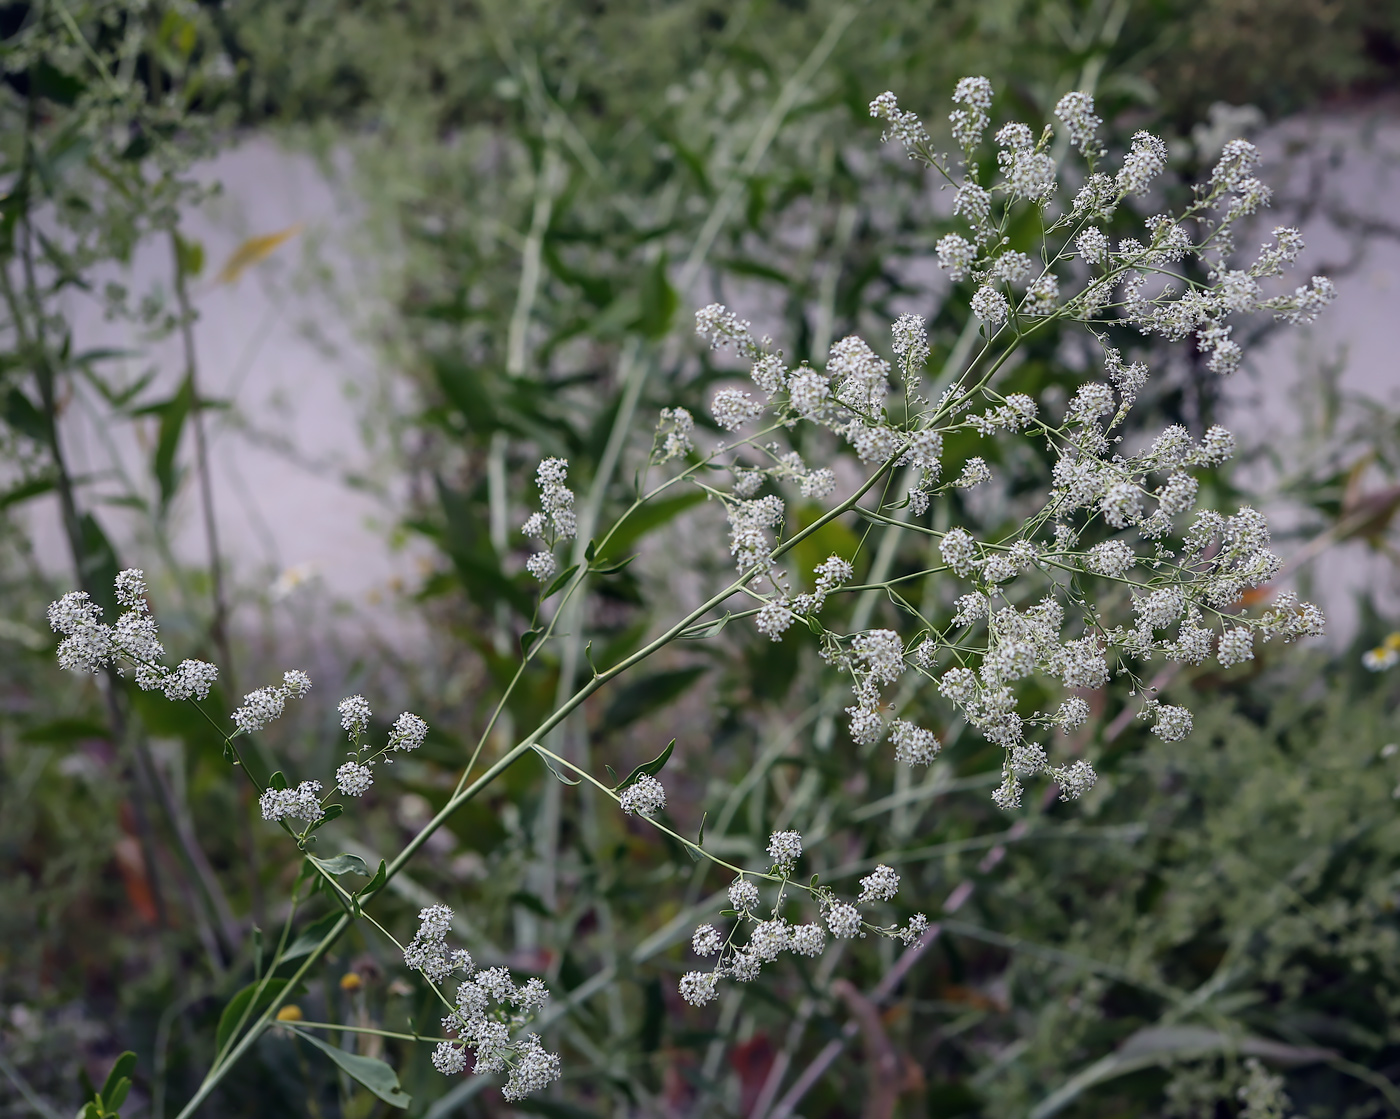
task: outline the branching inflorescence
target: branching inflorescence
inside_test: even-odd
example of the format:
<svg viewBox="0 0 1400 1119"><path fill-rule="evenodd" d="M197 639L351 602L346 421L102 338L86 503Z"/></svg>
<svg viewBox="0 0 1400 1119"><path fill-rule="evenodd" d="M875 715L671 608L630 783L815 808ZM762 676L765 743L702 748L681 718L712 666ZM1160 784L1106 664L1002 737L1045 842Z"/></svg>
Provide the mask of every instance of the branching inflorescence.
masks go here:
<svg viewBox="0 0 1400 1119"><path fill-rule="evenodd" d="M716 962L681 978L680 994L694 1006L711 1001L725 978L748 983L782 955L819 956L829 941L876 934L914 943L929 927L924 915L883 925L873 918L897 896L897 870L878 864L851 902L817 880L796 881L804 841L795 829L772 833L766 871L733 867L665 825L666 791L656 776L667 755L612 788L541 744L544 736L602 684L682 635L735 595L749 596L756 630L776 643L799 623L816 636L823 661L850 679L849 736L862 751L887 741L898 764L927 767L943 748L935 731L893 713L912 700L969 724L1004 755L994 802L1008 812L1020 806L1026 781L1045 776L1067 801L1084 796L1097 780L1089 760L1056 756L1052 736L1084 724L1091 710L1083 694L1127 674L1153 732L1171 742L1191 733L1191 711L1158 701L1136 676L1151 659L1229 667L1253 659L1256 642L1321 634L1322 613L1286 592L1253 617L1241 608L1244 595L1281 572L1263 516L1247 506L1230 515L1198 507L1199 471L1220 466L1234 451L1229 431L1169 426L1135 451L1123 446L1125 422L1150 373L1108 342L1110 329L1193 341L1213 371L1230 374L1241 361L1231 319L1263 311L1291 323L1310 321L1335 294L1325 277L1281 295L1264 290L1303 250L1297 230L1279 228L1250 262L1235 262L1235 227L1269 202L1253 146L1235 140L1181 213L1147 217L1139 237L1110 242L1105 221L1130 198L1149 198L1170 154L1162 140L1140 131L1116 171L1108 173L1092 96L1069 92L1056 106L1057 127L1006 123L988 139L994 94L983 77L958 82L950 123L960 160L937 154L925 126L886 92L869 106L890 137L957 189L953 209L963 228L937 241L938 260L952 282L970 284L969 308L982 345L925 395L921 379L931 351L923 318L904 313L891 325L893 364L854 334L832 345L824 368L788 367L773 343L720 303L699 310L695 330L715 348L730 348L748 364L753 388L723 387L710 402L714 423L739 440L700 451L693 414L679 407L662 410L647 468L679 462L681 470L638 498L612 531L646 501L677 484L696 483L725 509L736 579L637 653L593 678L469 787L474 755L450 804L383 873L392 875L443 819L529 749L578 774L614 799L624 813L732 872L728 932L706 923L693 933L693 952ZM432 1060L443 1073L462 1072L473 1049L476 1072L508 1072L505 1095L513 1100L556 1079L560 1060L522 1029L548 994L537 978L518 988L504 968L477 969L467 951L446 948L452 911L431 905L403 955L443 999L453 1040L440 1042ZM139 571L116 580L124 615L109 627L87 595L75 591L50 607L62 667L94 673L110 663L172 699L203 701L218 676L212 665L193 660L167 668ZM935 500L991 481L990 453L945 464L945 445L952 435L1033 440L1049 449L1052 473L1039 506L1006 536L982 540L964 525L923 521ZM858 586L856 556L831 555L808 575L790 566L794 546L824 524L856 511L875 527L925 538L930 565L913 576L944 583L954 612L943 626L880 572ZM1078 323L1099 343L1103 376L1083 383L1056 416L1026 392L1001 392L997 379L1025 339L1055 321ZM556 547L579 533L565 459L544 458L536 474L540 508L523 523L523 534L544 544L527 560L528 571L567 602L592 569L579 563L557 578ZM372 786L375 766L423 744L428 728L415 714L401 714L383 746L369 744L370 704L354 695L337 708L353 750L334 775L334 792L360 798ZM333 808L314 779L290 788L278 773L260 795L263 818L279 823L302 849ZM237 762L236 737L260 730L311 688L304 673L286 672L281 683L247 694L224 741ZM881 592L899 607L895 626L839 633L822 622L832 596ZM801 425L828 434L802 447L845 442L859 466L862 481L840 497L835 463L810 463L781 437ZM1033 209L1044 233L1037 257L1009 247L1011 216ZM835 501L799 531L785 535L790 500ZM1085 162L1070 184L1050 155L1057 130ZM537 615L523 645L522 668L555 636L554 622ZM1377 670L1399 659L1389 645L1368 657ZM723 470L732 480L726 489L701 480ZM460 981L452 999L439 989L452 976ZM803 893L809 920L792 920ZM977 159L995 149L987 176Z"/></svg>

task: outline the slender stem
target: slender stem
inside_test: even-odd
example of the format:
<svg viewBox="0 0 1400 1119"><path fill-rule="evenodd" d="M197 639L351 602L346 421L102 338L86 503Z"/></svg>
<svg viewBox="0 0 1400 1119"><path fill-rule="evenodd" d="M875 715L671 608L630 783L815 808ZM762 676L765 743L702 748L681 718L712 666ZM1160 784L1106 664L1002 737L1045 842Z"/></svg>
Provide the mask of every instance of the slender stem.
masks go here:
<svg viewBox="0 0 1400 1119"><path fill-rule="evenodd" d="M460 808L480 793L601 687L678 638L690 626L758 576L759 568L754 568L684 616L651 643L590 680L565 703L467 787L455 793L448 802L387 865L385 881L375 893L360 898L361 909L389 883L428 840ZM289 994L348 928L353 918L347 913L341 915L279 992L232 1049L215 1064L176 1119L188 1119L251 1046L272 1019ZM854 493L808 526L774 548L770 554L774 560L851 509L891 470L893 459L876 470Z"/></svg>
<svg viewBox="0 0 1400 1119"><path fill-rule="evenodd" d="M211 636L222 660L230 694L237 694L235 665L227 632L228 614L221 549L219 540L202 400L197 375L197 352L194 331L194 311L189 297L185 259L179 234L172 230L170 235L174 268L174 287L178 305L186 384L191 397L191 418L196 454L196 468L199 480L203 523L210 574L213 615L210 630Z"/></svg>
<svg viewBox="0 0 1400 1119"><path fill-rule="evenodd" d="M302 1029L322 1029L361 1034L365 1034L406 1041L449 1042L457 1039L413 1034L406 1034L369 1027L356 1027L333 1023L312 1022L298 1019L294 1021L285 1021L278 1024L293 1030Z"/></svg>

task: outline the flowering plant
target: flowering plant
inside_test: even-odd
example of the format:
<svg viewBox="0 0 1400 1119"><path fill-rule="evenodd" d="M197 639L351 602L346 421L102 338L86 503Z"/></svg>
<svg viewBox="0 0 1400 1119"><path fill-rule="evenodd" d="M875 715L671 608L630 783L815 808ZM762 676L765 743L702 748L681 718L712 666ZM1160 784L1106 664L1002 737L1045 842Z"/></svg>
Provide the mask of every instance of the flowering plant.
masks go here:
<svg viewBox="0 0 1400 1119"><path fill-rule="evenodd" d="M934 371L923 318L904 313L891 325L893 364L855 334L833 344L824 368L786 365L782 352L730 309L715 303L696 313L696 332L746 363L753 388L722 387L710 402L714 423L735 440L707 441L685 408L663 409L627 510L595 537L595 509L576 510L566 460L547 456L536 470L540 509L523 522L523 535L540 543L525 565L541 585L517 670L444 806L356 892L338 881L358 860L314 856L314 833L344 810L316 779L256 781L263 819L280 825L305 859L274 960L225 1032L211 1071L181 1114L188 1116L273 1021L292 989L354 921L363 920L394 942L446 1009L433 1063L442 1073L461 1073L471 1048L477 1073L508 1072L505 1094L515 1099L559 1077L562 1063L524 1026L541 1017L548 991L537 977L518 987L504 968L477 969L469 953L446 947L454 916L444 905L424 907L416 936L400 945L367 909L440 826L527 753L539 754L562 780L587 782L631 816L731 874L727 931L705 922L692 935L693 952L716 963L683 976L678 991L693 1006L710 1002L725 979L749 983L782 954L820 956L829 941L880 935L917 948L930 928L921 912L902 923L881 919L900 886L897 868L878 862L853 900L796 873L805 845L798 829L774 830L765 867L737 866L668 825L662 771L671 749L622 781L606 781L547 737L596 692L678 639L702 639L743 618L776 643L804 623L826 663L850 678L849 737L862 750L887 740L901 766L928 766L944 746L935 731L902 714L918 706L974 727L1003 757L995 805L1015 812L1030 780L1047 779L1067 801L1081 798L1097 781L1088 759L1062 757L1054 736L1082 725L1091 713L1085 694L1124 674L1142 694L1136 713L1166 742L1191 733L1191 711L1157 701L1139 674L1151 660L1230 666L1253 658L1256 642L1321 634L1321 612L1287 593L1257 616L1239 609L1244 594L1281 571L1259 512L1200 509L1197 470L1225 462L1234 447L1229 431L1171 425L1140 446L1127 443L1125 420L1150 376L1111 336L1131 330L1194 343L1220 375L1239 365L1231 317L1264 311L1290 322L1310 321L1334 294L1324 277L1282 295L1265 290L1303 248L1296 230L1278 229L1252 260L1235 267L1236 230L1268 201L1252 145L1236 140L1181 213L1149 216L1139 236L1111 245L1102 225L1131 199L1151 197L1169 156L1161 139L1139 132L1116 172L1106 173L1092 97L1070 92L1057 104L1058 129L1007 123L994 134L995 169L983 167L993 91L984 78L959 82L950 121L959 156L940 155L922 123L884 93L870 107L909 154L957 189L953 209L965 228L938 241L938 260L953 282L970 282L968 346ZM577 641L588 580L616 568L611 546L650 502L691 485L725 510L735 575L674 617L643 647L592 673L527 734L478 773L483 748L525 670L546 648ZM82 591L65 596L50 611L62 666L80 671L129 666L138 687L198 705L215 682L216 668L198 660L167 667L139 571L122 572L115 587L125 613L110 627ZM1017 439L1045 447L1054 463L1037 499L1010 531L989 539L926 516L950 494L987 485ZM1104 377L1085 380L1060 414L1025 393L1003 391L1019 351L1051 323L1078 324L1099 349ZM424 744L427 724L405 712L382 747L369 744L370 704L355 695L338 705L352 756L335 771L335 791L358 798L373 784L375 767ZM288 671L280 684L249 692L223 737L227 757L246 772L239 738L259 732L312 687L305 673ZM806 572L793 563L801 545L841 518L862 521L882 537L872 561L835 553ZM289 954L297 900L306 882L335 898L341 909L300 955ZM1010 223L1030 214L1041 229L1038 257L1008 248ZM899 540L926 540L927 564L895 577L889 569ZM912 586L957 589L951 621L941 625ZM849 633L827 626L829 600L843 594L864 602ZM986 453L946 463L945 446L968 435L988 441ZM805 526L788 526L792 497L826 504ZM391 1103L403 1102L379 1072L347 1069ZM868 625L877 597L894 606L890 628ZM1062 170L1054 153L1075 149L1084 166ZM289 960L302 960L276 990L272 969Z"/></svg>

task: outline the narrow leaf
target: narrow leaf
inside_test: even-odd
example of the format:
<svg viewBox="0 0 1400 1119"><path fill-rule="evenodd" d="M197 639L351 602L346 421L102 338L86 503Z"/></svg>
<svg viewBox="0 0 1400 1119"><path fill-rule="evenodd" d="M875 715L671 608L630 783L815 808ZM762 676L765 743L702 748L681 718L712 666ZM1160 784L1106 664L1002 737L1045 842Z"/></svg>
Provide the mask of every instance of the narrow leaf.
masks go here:
<svg viewBox="0 0 1400 1119"><path fill-rule="evenodd" d="M241 1022L245 1023L251 1021L287 986L288 979L268 979L258 992L259 983L249 984L233 996L221 1015L216 1032L215 1053L223 1052L226 1046L232 1039ZM258 1001L252 1003L256 995Z"/></svg>
<svg viewBox="0 0 1400 1119"><path fill-rule="evenodd" d="M280 231L270 234L252 237L246 240L235 250L216 277L216 283L229 284L238 280L245 270L263 261L282 244L299 233L303 226L299 223Z"/></svg>
<svg viewBox="0 0 1400 1119"><path fill-rule="evenodd" d="M546 600L565 587L579 569L579 565L575 564L566 569L555 578L541 596L541 601Z"/></svg>
<svg viewBox="0 0 1400 1119"><path fill-rule="evenodd" d="M283 953L277 962L279 964L304 957L312 953L343 915L339 912L333 912L315 921L304 930Z"/></svg>
<svg viewBox="0 0 1400 1119"><path fill-rule="evenodd" d="M381 859L378 869L369 883L356 892L356 898L367 898L381 889L387 878L387 863Z"/></svg>
<svg viewBox="0 0 1400 1119"><path fill-rule="evenodd" d="M603 716L603 725L614 732L662 707L681 694L695 681L708 670L707 666L693 666L685 668L664 671L633 680L619 688Z"/></svg>
<svg viewBox="0 0 1400 1119"><path fill-rule="evenodd" d="M622 783L617 786L614 791L619 792L635 783L643 775L654 776L665 766L673 751L676 739L672 739L659 756L651 761L637 766Z"/></svg>
<svg viewBox="0 0 1400 1119"><path fill-rule="evenodd" d="M321 859L314 856L309 856L313 864L328 874L338 876L349 873L370 877L372 873L367 864L359 856L349 853L344 853L329 859Z"/></svg>
<svg viewBox="0 0 1400 1119"><path fill-rule="evenodd" d="M114 1110L120 1106L120 1101L113 1103L112 1098L117 1090L118 1082L124 1079L129 1080L134 1070L137 1060L136 1054L131 1051L125 1051L117 1058L105 1081L100 1093L109 1110Z"/></svg>
<svg viewBox="0 0 1400 1119"><path fill-rule="evenodd" d="M412 1098L401 1089L397 1075L389 1065L377 1059L352 1054L329 1044L303 1030L295 1030L298 1036L324 1052L347 1074L381 1099L395 1107L408 1109Z"/></svg>
<svg viewBox="0 0 1400 1119"><path fill-rule="evenodd" d="M550 758L536 750L536 752L549 770L558 780L567 785L574 786L580 784L579 780L571 779L554 766Z"/></svg>

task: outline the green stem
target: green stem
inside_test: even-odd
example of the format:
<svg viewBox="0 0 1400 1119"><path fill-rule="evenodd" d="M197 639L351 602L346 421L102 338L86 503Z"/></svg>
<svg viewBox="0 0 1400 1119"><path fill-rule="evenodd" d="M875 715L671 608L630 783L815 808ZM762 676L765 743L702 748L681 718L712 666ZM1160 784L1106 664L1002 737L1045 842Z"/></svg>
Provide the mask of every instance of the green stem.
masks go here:
<svg viewBox="0 0 1400 1119"><path fill-rule="evenodd" d="M458 809L473 799L601 687L676 639L690 626L757 577L759 570L754 568L690 612L651 643L604 672L599 673L550 716L467 787L454 794L442 810L420 830L387 867L385 881L376 893L360 899L361 909L380 892L428 840ZM349 914L342 914L255 1022L228 1053L214 1065L176 1119L188 1119L208 1097L230 1068L244 1055L275 1016L288 995L343 934L352 922ZM769 556L775 560L829 523L850 511L893 466L893 459L872 474L850 497L773 549Z"/></svg>

